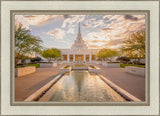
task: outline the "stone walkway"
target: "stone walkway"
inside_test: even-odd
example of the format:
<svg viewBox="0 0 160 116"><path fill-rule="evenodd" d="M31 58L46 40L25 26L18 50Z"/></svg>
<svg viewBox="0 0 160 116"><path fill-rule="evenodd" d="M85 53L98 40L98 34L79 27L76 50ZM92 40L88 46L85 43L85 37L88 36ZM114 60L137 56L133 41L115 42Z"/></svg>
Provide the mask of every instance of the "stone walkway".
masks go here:
<svg viewBox="0 0 160 116"><path fill-rule="evenodd" d="M101 74L108 79L120 87L133 95L143 101L145 101L145 77L141 76L134 75L132 74L126 73L124 68L108 68L101 65L97 65L101 70Z"/></svg>
<svg viewBox="0 0 160 116"><path fill-rule="evenodd" d="M62 67L62 65L58 65L60 66L53 68L55 67L49 68L37 68L36 72L25 76L15 78L15 101L22 101L32 94L33 93L39 89L51 80L58 75L60 67Z"/></svg>

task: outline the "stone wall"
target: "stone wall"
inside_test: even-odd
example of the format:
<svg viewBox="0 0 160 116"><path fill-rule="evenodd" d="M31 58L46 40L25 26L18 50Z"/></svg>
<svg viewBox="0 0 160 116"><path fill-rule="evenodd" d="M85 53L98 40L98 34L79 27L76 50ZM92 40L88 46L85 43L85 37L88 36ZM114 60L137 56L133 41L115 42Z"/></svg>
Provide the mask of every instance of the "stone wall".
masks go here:
<svg viewBox="0 0 160 116"><path fill-rule="evenodd" d="M143 76L145 76L145 68L136 67L132 66L126 66L125 68L125 72L132 74Z"/></svg>
<svg viewBox="0 0 160 116"><path fill-rule="evenodd" d="M57 67L57 63L53 63L53 67Z"/></svg>
<svg viewBox="0 0 160 116"><path fill-rule="evenodd" d="M120 63L102 63L102 65L110 68L120 68Z"/></svg>
<svg viewBox="0 0 160 116"><path fill-rule="evenodd" d="M100 74L100 68L96 67L94 68L88 67L88 71L96 74Z"/></svg>
<svg viewBox="0 0 160 116"><path fill-rule="evenodd" d="M40 68L46 68L53 67L57 67L58 63L40 63Z"/></svg>
<svg viewBox="0 0 160 116"><path fill-rule="evenodd" d="M20 77L28 74L33 73L36 71L36 67L34 66L29 66L27 67L16 68L15 71L15 75L16 77Z"/></svg>
<svg viewBox="0 0 160 116"><path fill-rule="evenodd" d="M71 71L71 70L70 66L69 68L61 68L60 70L60 74L63 74Z"/></svg>
<svg viewBox="0 0 160 116"><path fill-rule="evenodd" d="M53 67L53 63L40 63L40 68L46 68Z"/></svg>

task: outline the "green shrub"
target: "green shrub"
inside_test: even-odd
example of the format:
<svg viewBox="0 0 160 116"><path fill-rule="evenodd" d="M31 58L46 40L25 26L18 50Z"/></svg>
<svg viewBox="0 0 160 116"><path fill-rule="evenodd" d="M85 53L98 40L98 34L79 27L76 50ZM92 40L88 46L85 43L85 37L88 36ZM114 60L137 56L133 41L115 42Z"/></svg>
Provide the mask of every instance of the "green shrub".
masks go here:
<svg viewBox="0 0 160 116"><path fill-rule="evenodd" d="M125 68L127 66L131 66L138 67L145 68L145 65L141 65L129 64L120 64L121 69L122 68Z"/></svg>
<svg viewBox="0 0 160 116"><path fill-rule="evenodd" d="M31 66L35 66L37 68L41 67L40 66L40 64L38 63L36 64L32 64L24 65L16 66L16 68L26 67Z"/></svg>

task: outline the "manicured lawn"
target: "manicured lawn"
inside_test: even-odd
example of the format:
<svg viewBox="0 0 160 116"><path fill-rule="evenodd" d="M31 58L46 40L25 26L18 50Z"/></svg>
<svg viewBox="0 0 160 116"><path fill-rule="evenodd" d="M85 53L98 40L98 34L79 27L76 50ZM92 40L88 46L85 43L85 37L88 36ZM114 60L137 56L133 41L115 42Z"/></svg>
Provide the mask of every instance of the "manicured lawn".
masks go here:
<svg viewBox="0 0 160 116"><path fill-rule="evenodd" d="M138 67L145 68L145 65L141 65L129 64L120 64L121 69L122 68L125 68L127 66L133 66Z"/></svg>
<svg viewBox="0 0 160 116"><path fill-rule="evenodd" d="M24 67L31 66L36 66L37 69L38 67L39 69L40 65L39 63L35 64L31 64L20 66L16 66L16 68Z"/></svg>

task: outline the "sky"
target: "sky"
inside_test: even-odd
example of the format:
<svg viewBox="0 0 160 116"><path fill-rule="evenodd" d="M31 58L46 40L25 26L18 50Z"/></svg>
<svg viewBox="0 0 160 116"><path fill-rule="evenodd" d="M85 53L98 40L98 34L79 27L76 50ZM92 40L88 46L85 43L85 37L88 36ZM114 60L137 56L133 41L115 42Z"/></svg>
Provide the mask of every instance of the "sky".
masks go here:
<svg viewBox="0 0 160 116"><path fill-rule="evenodd" d="M23 24L23 28L28 29L30 30L32 35L37 36L41 38L43 42L42 45L46 48L50 48L67 49L71 48L72 45L77 36L79 23L80 22L81 29L81 33L82 37L89 49L99 49L107 47L108 48L113 49L117 49L121 47L123 41L132 33L137 32L143 30L145 30L145 15L15 15L15 25L17 28L19 24Z"/></svg>

